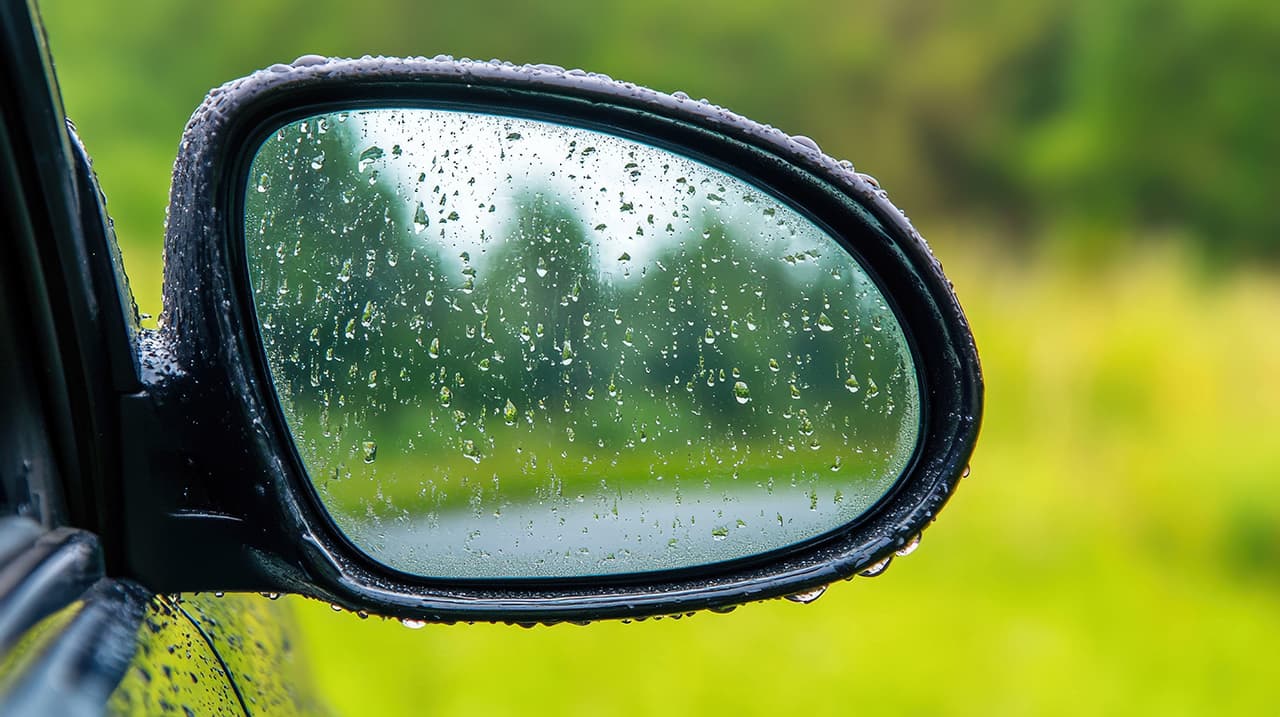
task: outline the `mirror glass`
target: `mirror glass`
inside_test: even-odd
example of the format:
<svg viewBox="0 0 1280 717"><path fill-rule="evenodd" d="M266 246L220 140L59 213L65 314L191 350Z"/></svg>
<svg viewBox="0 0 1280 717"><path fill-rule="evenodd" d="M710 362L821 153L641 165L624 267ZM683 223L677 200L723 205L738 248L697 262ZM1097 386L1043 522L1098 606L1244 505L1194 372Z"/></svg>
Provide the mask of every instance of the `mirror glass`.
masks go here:
<svg viewBox="0 0 1280 717"><path fill-rule="evenodd" d="M373 109L319 115L289 124L267 138L255 156L245 190L244 229L250 280L266 359L285 418L314 487L338 528L368 556L398 571L438 578L565 578L676 569L742 558L804 542L852 521L887 493L908 466L920 432L920 398L915 367L899 321L868 274L826 231L764 190L723 171L668 150L593 130L515 117L432 109Z"/></svg>

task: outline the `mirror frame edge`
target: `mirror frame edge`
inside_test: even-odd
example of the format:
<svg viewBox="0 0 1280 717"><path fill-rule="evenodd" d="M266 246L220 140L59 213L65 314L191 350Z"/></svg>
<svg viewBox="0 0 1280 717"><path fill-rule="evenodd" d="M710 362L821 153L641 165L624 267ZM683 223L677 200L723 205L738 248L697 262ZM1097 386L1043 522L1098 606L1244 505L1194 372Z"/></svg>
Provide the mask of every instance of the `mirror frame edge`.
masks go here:
<svg viewBox="0 0 1280 717"><path fill-rule="evenodd" d="M139 424L180 426L179 413L198 416L201 428L182 435L183 450L137 457L137 469L124 479L134 495L151 489L163 473L172 490L138 509L129 548L133 570L164 591L211 589L302 592L353 609L434 621L462 619L527 622L633 617L719 607L801 592L859 572L904 546L938 514L967 464L980 426L982 379L972 335L940 265L906 218L871 181L822 154L815 146L710 105L587 74L550 67L419 59L368 58L341 61L308 56L291 65L276 65L212 91L189 122L175 167L165 246L165 311L161 332L143 340L152 405L139 407ZM802 551L805 559L770 556L764 564L696 567L680 578L642 574L560 581L445 581L413 578L377 564L352 546L308 496L315 496L281 418L268 377L253 362L262 353L242 250L242 222L234 210L257 145L250 140L278 117L328 103L382 100L419 101L444 87L467 98L486 93L512 102L553 97L609 111L700 129L725 145L738 143L842 195L880 223L886 247L907 279L891 283L861 253L851 250L893 304L906 292L934 308L929 327L944 354L916 366L922 389L920 444L942 441L946 450L925 451L892 492L857 520ZM177 506L171 486L194 484L208 500L195 508ZM174 553L197 557L206 570L174 569ZM164 530L175 537L170 546L148 550L140 544ZM759 170L730 162L730 171L759 185ZM633 134L652 144L652 136L625 122L613 134ZM920 316L909 322L896 312L909 338L922 332ZM198 447L212 436L219 448ZM802 200L787 201L799 210L809 208ZM846 234L832 234L849 250ZM229 475L250 476L239 485ZM935 431L938 407L946 408ZM197 459L178 460L185 450Z"/></svg>

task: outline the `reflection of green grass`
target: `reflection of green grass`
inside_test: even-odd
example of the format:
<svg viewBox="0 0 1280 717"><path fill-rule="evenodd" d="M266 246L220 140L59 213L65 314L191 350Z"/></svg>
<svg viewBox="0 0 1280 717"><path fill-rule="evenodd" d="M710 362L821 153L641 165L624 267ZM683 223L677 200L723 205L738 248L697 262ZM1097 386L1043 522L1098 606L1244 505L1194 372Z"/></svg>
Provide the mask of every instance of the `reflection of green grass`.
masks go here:
<svg viewBox="0 0 1280 717"><path fill-rule="evenodd" d="M1091 275L1039 266L1015 267L990 257L962 256L943 248L982 347L990 403L973 473L919 550L880 579L841 584L811 607L782 602L745 606L730 616L700 615L690 620L533 629L477 625L407 630L393 622L361 621L304 600L296 603L323 692L348 714L474 713L479 714L811 714L843 711L946 714L1263 714L1280 700L1270 648L1280 639L1280 480L1280 336L1269 330L1280 307L1280 280L1245 275L1206 285L1174 258L1152 255Z"/></svg>
<svg viewBox="0 0 1280 717"><path fill-rule="evenodd" d="M321 482L320 493L327 506L339 513L361 516L368 510L381 517L463 508L479 498L491 510L503 502L522 502L557 497L616 495L648 486L674 492L676 484L700 488L704 482L717 488L785 486L831 484L854 496L858 485L880 481L886 462L844 447L836 436L822 437L823 450L811 451L802 443L793 451L778 445L749 445L744 442L731 451L727 445L666 452L666 458L656 459L643 443L614 455L583 442L568 443L562 432L543 430L520 432L518 443L501 438L497 443L504 447L474 463L451 446L407 454L382 451L375 463L366 467L353 459L352 477ZM704 460L708 452L719 457L719 462ZM663 476L666 483L655 483L655 476ZM838 470L831 469L839 456Z"/></svg>

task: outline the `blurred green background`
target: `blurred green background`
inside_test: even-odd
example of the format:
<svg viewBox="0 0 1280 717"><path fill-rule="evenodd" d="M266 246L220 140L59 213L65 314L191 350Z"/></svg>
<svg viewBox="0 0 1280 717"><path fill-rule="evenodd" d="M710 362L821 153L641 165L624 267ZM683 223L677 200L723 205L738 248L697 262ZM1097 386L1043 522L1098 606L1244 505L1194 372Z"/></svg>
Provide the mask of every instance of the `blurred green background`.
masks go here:
<svg viewBox="0 0 1280 717"><path fill-rule="evenodd" d="M894 711L916 714L1266 714L1280 704L1274 649L1280 638L1280 210L1280 4L1263 0L903 0L844 3L828 0L599 3L425 3L414 0L308 1L43 0L42 9L68 109L95 159L142 311L158 315L162 237L169 173L184 122L209 87L304 53L468 56L581 67L667 91L682 90L820 142L826 151L876 175L933 244L972 320L988 381L988 410L972 473L918 551L881 577L838 584L812 606L774 602L685 619L531 629L477 624L409 630L396 623L333 613L323 604L294 600L321 693L342 713L761 714Z"/></svg>

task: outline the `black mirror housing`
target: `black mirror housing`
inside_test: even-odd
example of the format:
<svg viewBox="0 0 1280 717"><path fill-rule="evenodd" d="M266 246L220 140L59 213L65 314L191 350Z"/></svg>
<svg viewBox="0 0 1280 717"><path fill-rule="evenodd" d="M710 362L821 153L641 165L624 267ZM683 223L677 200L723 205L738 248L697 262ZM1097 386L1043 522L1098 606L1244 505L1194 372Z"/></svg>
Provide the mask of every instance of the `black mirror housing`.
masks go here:
<svg viewBox="0 0 1280 717"><path fill-rule="evenodd" d="M211 591L298 592L345 607L415 621L483 620L528 623L622 618L728 608L747 601L806 593L857 574L879 572L896 551L908 550L946 502L965 471L977 437L982 404L982 379L973 336L941 267L915 229L872 179L825 155L807 138L793 137L709 104L579 71L437 58L336 60L309 56L253 74L212 91L187 125L175 169L165 242L165 309L160 330L140 337L144 390L125 399L122 411L124 528L118 539L126 573L159 592ZM807 542L764 555L691 569L599 578L458 580L429 579L398 572L366 557L334 526L305 473L273 391L249 287L243 231L243 193L254 152L264 138L289 122L324 111L384 107L458 108L564 122L664 146L750 180L820 221L865 266L892 304L911 343L922 393L921 439L909 467L890 493L857 520Z"/></svg>

